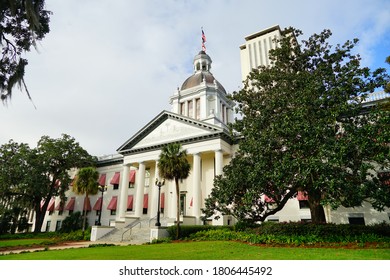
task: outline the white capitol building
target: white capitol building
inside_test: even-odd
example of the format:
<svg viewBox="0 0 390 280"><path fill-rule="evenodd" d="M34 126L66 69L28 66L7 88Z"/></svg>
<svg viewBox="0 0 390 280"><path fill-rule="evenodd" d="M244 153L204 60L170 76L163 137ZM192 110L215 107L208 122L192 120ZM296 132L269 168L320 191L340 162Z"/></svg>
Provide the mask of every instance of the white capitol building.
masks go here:
<svg viewBox="0 0 390 280"><path fill-rule="evenodd" d="M180 210L182 224L203 224L201 217L201 210L204 206L204 200L210 194L215 176L222 174L223 166L228 164L238 146L231 138L227 129L227 124L233 121L233 103L226 97L227 92L211 71L212 61L209 55L204 51L200 51L193 59L193 73L170 97L171 111L163 111L121 145L117 150L117 154L100 157L98 165L99 183L107 187L106 191L89 197L88 201L84 201L84 196L75 195L70 187L66 194L67 201L61 210L59 197L52 198L41 231L57 231L66 216L75 211L88 211L88 223L93 226L99 217L105 233L119 228L123 232L128 225L137 221L145 227L153 227L156 221L158 199L160 199L161 213L161 225L166 226L174 224L176 217L176 192L174 182L166 181L159 196L155 181L160 178L156 166L162 145L173 142L180 142L188 154L188 160L191 165L190 177L180 182ZM265 64L268 60L265 54L274 46L271 39L280 36L280 26L274 26L245 38L246 42L240 48L243 80L252 68ZM389 222L390 209L380 212L374 210L368 203L356 208L347 208L341 207L335 211L325 207L326 218L328 222L339 223L378 223L384 221ZM305 200L299 197L290 200L282 210L267 219L275 222L310 220L310 211ZM235 219L229 215L217 220L211 219L205 222L215 225L227 225L235 223ZM368 101L371 102L390 97L381 91L370 96ZM33 221L33 213L29 218Z"/></svg>

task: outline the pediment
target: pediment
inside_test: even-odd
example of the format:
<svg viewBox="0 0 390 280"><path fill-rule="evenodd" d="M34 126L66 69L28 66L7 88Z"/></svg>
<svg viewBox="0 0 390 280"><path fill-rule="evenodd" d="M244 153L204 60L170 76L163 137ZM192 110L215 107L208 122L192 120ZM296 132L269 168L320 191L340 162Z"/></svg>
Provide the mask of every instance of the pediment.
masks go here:
<svg viewBox="0 0 390 280"><path fill-rule="evenodd" d="M117 150L120 153L127 153L133 150L143 150L152 147L160 146L167 143L176 142L184 142L189 141L192 139L198 139L203 138L223 132L222 128L199 121L190 118L165 111L164 111L155 118L125 143Z"/></svg>

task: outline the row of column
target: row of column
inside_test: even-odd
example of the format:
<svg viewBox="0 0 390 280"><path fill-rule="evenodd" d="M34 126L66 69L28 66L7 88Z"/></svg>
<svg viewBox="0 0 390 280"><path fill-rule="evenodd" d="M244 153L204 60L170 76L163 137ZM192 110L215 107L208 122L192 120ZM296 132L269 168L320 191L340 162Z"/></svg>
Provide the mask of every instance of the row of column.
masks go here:
<svg viewBox="0 0 390 280"><path fill-rule="evenodd" d="M201 153L194 153L193 156L192 177L193 199L193 215L196 219L196 223L200 224L202 199L201 190ZM118 200L118 204L117 221L124 221L126 216L127 206L128 191L129 177L131 164L124 164L122 172L120 186L120 194ZM145 173L146 169L144 161L138 164L138 171L136 177L136 185L134 203L135 201L134 214L135 217L141 217L143 209L143 202L145 182ZM154 186L154 182L150 192L151 206L149 212L152 218L157 213L158 193L158 188ZM215 175L221 175L223 166L223 151L218 149L215 153ZM159 178L158 169L156 160L155 174L155 178ZM172 188L173 197L176 198L175 188ZM176 211L176 203L173 203L175 209Z"/></svg>

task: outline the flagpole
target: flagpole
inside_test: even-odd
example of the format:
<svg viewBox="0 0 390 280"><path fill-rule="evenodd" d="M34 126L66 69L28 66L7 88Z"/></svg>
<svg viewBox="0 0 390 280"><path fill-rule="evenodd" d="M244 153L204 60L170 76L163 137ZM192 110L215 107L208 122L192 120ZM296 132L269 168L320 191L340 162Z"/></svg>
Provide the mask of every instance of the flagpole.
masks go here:
<svg viewBox="0 0 390 280"><path fill-rule="evenodd" d="M206 43L206 37L203 30L203 27L201 27L202 41L201 48L202 46L202 51L206 52L205 41Z"/></svg>

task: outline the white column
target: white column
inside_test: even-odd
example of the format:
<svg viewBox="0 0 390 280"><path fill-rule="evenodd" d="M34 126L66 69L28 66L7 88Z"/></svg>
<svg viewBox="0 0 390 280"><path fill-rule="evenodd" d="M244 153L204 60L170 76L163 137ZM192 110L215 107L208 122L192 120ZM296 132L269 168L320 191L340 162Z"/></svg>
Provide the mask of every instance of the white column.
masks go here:
<svg viewBox="0 0 390 280"><path fill-rule="evenodd" d="M192 173L193 179L193 215L195 216L197 225L198 224L200 224L200 216L201 212L200 210L201 204L201 190L200 171L200 167L201 169L200 162L201 158L199 153L195 153L194 155L193 153L193 169Z"/></svg>
<svg viewBox="0 0 390 280"><path fill-rule="evenodd" d="M215 176L222 175L223 165L223 151L221 150L216 150L215 153Z"/></svg>
<svg viewBox="0 0 390 280"><path fill-rule="evenodd" d="M159 161L156 161L155 168L155 174L154 179L151 184L149 192L149 193L151 193L150 201L151 200L150 207L150 211L149 215L151 219L157 215L158 199L158 188L155 183L157 177L159 180L159 175L157 166L158 162Z"/></svg>
<svg viewBox="0 0 390 280"><path fill-rule="evenodd" d="M145 165L143 162L139 163L138 173L136 178L137 178L135 203L135 216L137 217L141 217L143 212L143 201L144 197L145 177Z"/></svg>
<svg viewBox="0 0 390 280"><path fill-rule="evenodd" d="M124 221L125 219L127 207L128 190L129 182L129 177L130 165L123 165L123 168L121 176L120 187L120 193L116 203L118 203L117 208L116 220L120 221Z"/></svg>
<svg viewBox="0 0 390 280"><path fill-rule="evenodd" d="M194 98L192 99L193 109L192 116L189 117L191 117L195 119L196 119L196 99Z"/></svg>

